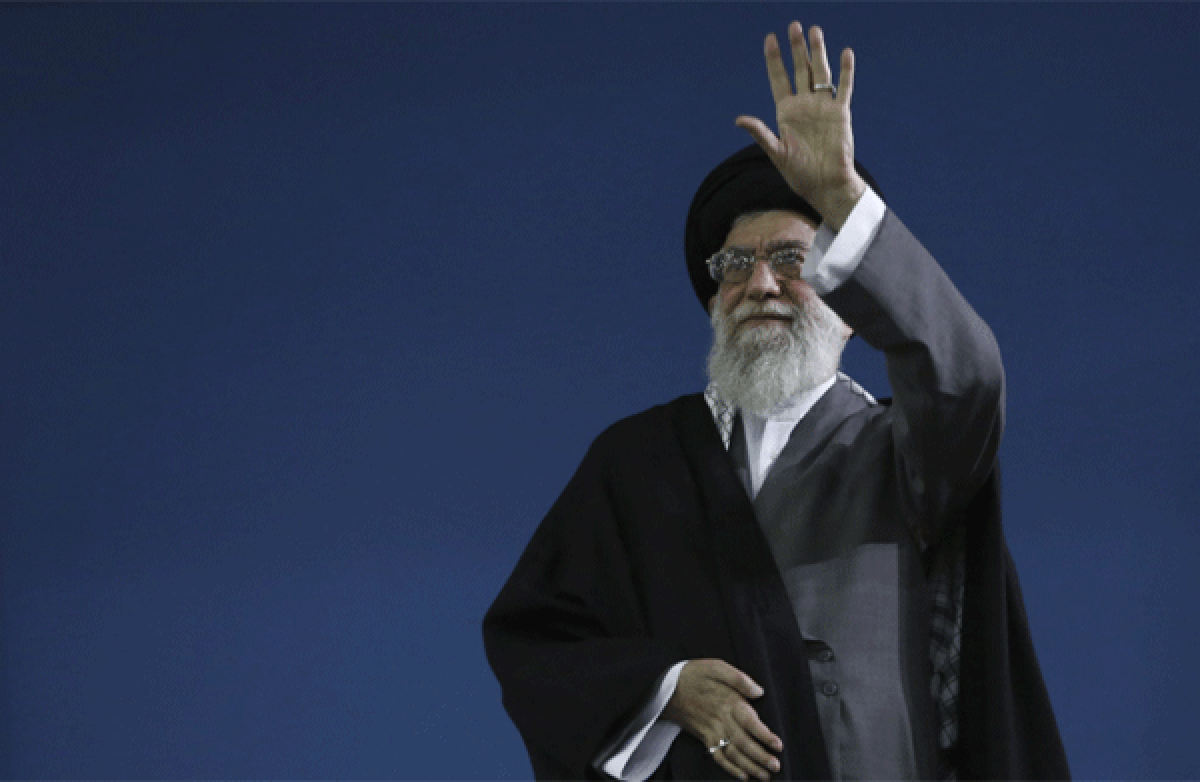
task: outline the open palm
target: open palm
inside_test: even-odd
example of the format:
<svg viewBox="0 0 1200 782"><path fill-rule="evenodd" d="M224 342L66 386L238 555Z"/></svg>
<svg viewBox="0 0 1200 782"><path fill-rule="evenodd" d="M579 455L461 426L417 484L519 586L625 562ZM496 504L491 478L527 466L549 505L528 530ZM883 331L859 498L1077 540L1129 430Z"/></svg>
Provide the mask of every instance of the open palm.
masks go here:
<svg viewBox="0 0 1200 782"><path fill-rule="evenodd" d="M853 186L858 179L853 165L854 149L850 108L854 74L854 54L849 48L843 50L837 91L813 88L819 85L832 85L832 78L820 27L809 28L812 50L811 59L801 24L794 22L788 27L795 71L795 90L785 68L780 48L773 33L767 36L764 51L770 83L776 106L778 137L759 118L739 116L736 124L749 132L764 150L795 192L818 209L826 198Z"/></svg>

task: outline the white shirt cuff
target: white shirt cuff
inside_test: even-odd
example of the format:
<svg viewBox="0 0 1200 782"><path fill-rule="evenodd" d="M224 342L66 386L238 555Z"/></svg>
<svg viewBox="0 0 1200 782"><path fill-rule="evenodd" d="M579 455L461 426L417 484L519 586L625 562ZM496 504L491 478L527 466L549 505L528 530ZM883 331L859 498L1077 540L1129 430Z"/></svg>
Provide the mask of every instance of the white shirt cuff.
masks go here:
<svg viewBox="0 0 1200 782"><path fill-rule="evenodd" d="M623 782L643 782L661 765L672 743L682 729L678 724L666 719L658 718L673 694L680 674L687 660L675 664L663 675L656 694L631 723L608 748L600 754L593 764L597 769Z"/></svg>
<svg viewBox="0 0 1200 782"><path fill-rule="evenodd" d="M854 273L865 254L867 248L877 235L887 207L876 193L868 186L848 216L841 230L836 235L823 221L818 229L811 250L805 260L802 270L802 276L819 295L825 295L833 291Z"/></svg>

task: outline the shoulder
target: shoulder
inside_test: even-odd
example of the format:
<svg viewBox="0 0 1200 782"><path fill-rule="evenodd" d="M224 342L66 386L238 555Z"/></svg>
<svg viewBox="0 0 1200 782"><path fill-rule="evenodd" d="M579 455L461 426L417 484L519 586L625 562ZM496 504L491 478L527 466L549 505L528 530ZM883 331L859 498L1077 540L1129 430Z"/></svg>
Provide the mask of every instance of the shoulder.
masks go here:
<svg viewBox="0 0 1200 782"><path fill-rule="evenodd" d="M878 400L864 388L848 375L838 369L834 388L854 400L857 405L869 408L890 404L890 399Z"/></svg>
<svg viewBox="0 0 1200 782"><path fill-rule="evenodd" d="M679 451L681 433L685 428L690 429L707 426L716 431L707 405L701 393L682 396L618 420L602 431L592 442L584 460L596 464L611 464L615 462L624 464L652 462Z"/></svg>
<svg viewBox="0 0 1200 782"><path fill-rule="evenodd" d="M694 420L701 411L707 416L708 408L701 393L681 396L669 402L657 405L614 422L599 434L592 443L591 450L596 451L626 450L631 447L643 447L655 441L675 439L678 428L685 420Z"/></svg>
<svg viewBox="0 0 1200 782"><path fill-rule="evenodd" d="M874 442L881 436L886 437L890 431L890 423L893 412L890 398L878 399L847 375L839 371L835 383L810 413L816 426L826 426L836 441L846 444L853 443L875 451L881 443L867 446L867 442Z"/></svg>
<svg viewBox="0 0 1200 782"><path fill-rule="evenodd" d="M831 415L844 421L857 420L871 420L886 416L891 408L891 398L878 399L850 377L839 370L834 384L820 403L824 415Z"/></svg>

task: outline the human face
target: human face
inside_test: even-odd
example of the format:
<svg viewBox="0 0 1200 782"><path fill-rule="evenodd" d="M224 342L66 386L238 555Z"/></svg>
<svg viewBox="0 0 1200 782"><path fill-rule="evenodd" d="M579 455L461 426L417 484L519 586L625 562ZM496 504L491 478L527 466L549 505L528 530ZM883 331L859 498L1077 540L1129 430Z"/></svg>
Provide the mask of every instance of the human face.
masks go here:
<svg viewBox="0 0 1200 782"><path fill-rule="evenodd" d="M723 248L755 253L757 260L748 278L735 283L724 280L710 303L714 339L707 361L708 376L720 396L738 408L765 415L789 403L798 393L815 388L835 375L850 329L804 280L775 276L766 258L784 245L800 245L805 253L812 245L817 228L800 216L789 212L772 212L742 219L731 229Z"/></svg>
<svg viewBox="0 0 1200 782"><path fill-rule="evenodd" d="M719 306L725 315L730 316L744 302L749 303L747 308L771 310L770 302L777 301L801 309L820 298L806 281L776 278L765 259L768 254L782 245L797 243L807 251L812 245L818 227L809 219L793 212L771 211L735 222L721 249L733 247L756 253L759 258L749 278L741 283L722 282L709 306ZM766 328L787 329L794 317L773 312L761 312L737 319L735 333L751 328Z"/></svg>

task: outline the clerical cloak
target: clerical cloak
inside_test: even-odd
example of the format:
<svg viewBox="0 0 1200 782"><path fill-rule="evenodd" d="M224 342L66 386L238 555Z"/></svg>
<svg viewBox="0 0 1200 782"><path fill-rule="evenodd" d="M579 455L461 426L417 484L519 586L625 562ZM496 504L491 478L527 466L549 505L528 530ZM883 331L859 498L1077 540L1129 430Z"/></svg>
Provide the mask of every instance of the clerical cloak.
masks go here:
<svg viewBox="0 0 1200 782"><path fill-rule="evenodd" d="M600 778L591 762L647 702L660 675L676 661L701 658L722 658L763 685L766 695L751 702L762 720L784 742L777 779L829 779L831 774L803 638L778 566L709 406L697 393L617 422L594 441L572 479L545 517L483 621L487 657L502 686L504 705L520 732L539 780ZM960 687L950 717L956 738L945 757L959 779L1063 779L1070 773L1031 640L1020 589L1001 525L999 477L995 457L1003 419L1003 375L993 337L932 259L890 211L854 275L824 300L887 359L896 402L836 412L809 448L820 461L803 493L829 491L813 512L893 515L907 525L920 550L931 595L961 572L957 603L962 645L954 667ZM682 733L653 777L665 779L728 779L697 738Z"/></svg>
<svg viewBox="0 0 1200 782"><path fill-rule="evenodd" d="M663 672L680 659L721 658L750 675L767 692L753 703L763 722L785 742L778 779L829 779L830 773L804 647L780 574L702 396L697 393L622 421L598 438L531 541L484 621L487 657L502 684L504 704L524 740L537 779L602 779L590 764L598 752L636 713ZM961 545L965 574L956 767L959 779L1066 779L1070 771L1033 646L1017 575L1002 533L998 476L993 474L964 514L959 535L949 534L942 543ZM681 734L653 779L728 779L697 740ZM954 559L939 552L928 556L931 564Z"/></svg>

